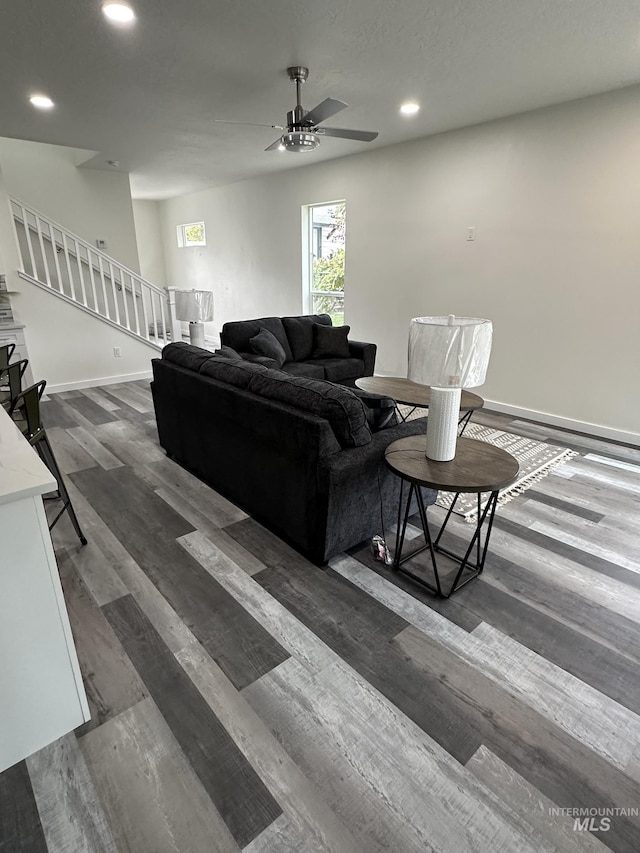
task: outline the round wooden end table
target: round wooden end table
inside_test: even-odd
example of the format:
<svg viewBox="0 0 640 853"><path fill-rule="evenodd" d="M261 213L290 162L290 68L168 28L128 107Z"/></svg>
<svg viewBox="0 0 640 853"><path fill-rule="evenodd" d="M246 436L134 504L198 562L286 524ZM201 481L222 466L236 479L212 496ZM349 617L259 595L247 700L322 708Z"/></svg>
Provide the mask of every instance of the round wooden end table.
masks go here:
<svg viewBox="0 0 640 853"><path fill-rule="evenodd" d="M447 462L433 461L425 457L426 435L415 435L392 442L385 451L385 462L392 472L401 478L395 550L393 568L407 575L441 597L446 598L483 572L499 491L513 483L519 473L519 464L511 454L486 442L458 437L455 458ZM439 544L460 493L478 493L477 519L472 537L464 554L457 554ZM454 493L453 502L435 539L430 534L421 486ZM415 496L426 543L403 556L402 553L411 504ZM430 553L435 581L435 586L419 575L403 567L403 563L427 549ZM448 590L443 590L437 561L437 553L445 554L458 565L458 570ZM409 484L403 519L403 495L405 482ZM491 494L485 506L481 508L482 494L487 492Z"/></svg>
<svg viewBox="0 0 640 853"><path fill-rule="evenodd" d="M408 405L414 408L429 408L431 391L429 386L422 385L401 377L369 376L360 378L355 381L356 386L365 391L390 397L398 403ZM484 399L478 395L462 389L460 411L462 415L459 422L462 427L459 434L462 434L473 412L484 406ZM400 414L403 421L407 419Z"/></svg>

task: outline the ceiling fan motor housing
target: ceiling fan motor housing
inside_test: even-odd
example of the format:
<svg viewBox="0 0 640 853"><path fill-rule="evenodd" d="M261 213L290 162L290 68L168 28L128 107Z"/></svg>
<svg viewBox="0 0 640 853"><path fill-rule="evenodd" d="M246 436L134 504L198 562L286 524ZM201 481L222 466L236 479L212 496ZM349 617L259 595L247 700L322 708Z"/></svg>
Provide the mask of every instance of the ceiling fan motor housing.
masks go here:
<svg viewBox="0 0 640 853"><path fill-rule="evenodd" d="M311 127L311 124L304 121L305 110L300 104L291 111L287 112L287 126L292 130L297 129L301 129L305 130Z"/></svg>
<svg viewBox="0 0 640 853"><path fill-rule="evenodd" d="M317 133L298 131L292 131L283 135L281 141L287 151L296 152L307 152L316 149L320 143L320 139Z"/></svg>

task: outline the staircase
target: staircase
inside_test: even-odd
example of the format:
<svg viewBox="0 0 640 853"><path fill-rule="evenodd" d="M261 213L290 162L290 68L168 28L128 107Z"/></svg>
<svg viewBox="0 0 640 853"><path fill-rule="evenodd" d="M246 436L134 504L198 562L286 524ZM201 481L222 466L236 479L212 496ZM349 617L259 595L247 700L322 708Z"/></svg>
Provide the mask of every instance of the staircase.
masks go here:
<svg viewBox="0 0 640 853"><path fill-rule="evenodd" d="M181 340L181 327L175 317L174 291L158 287L36 210L14 198L9 198L10 206L21 263L20 277L44 289L131 336L157 349L174 340Z"/></svg>

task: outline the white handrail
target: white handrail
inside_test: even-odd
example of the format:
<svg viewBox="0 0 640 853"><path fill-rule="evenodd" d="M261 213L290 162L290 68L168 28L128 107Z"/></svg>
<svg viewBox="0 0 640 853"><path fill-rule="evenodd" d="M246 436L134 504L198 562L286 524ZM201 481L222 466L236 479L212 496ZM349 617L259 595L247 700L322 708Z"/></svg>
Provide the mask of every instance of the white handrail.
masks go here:
<svg viewBox="0 0 640 853"><path fill-rule="evenodd" d="M34 208L14 198L9 198L15 234L22 266L21 272L32 281L73 303L79 307L134 336L153 344L159 345L181 339L180 324L176 319L174 302L165 289L155 285ZM96 287L96 273L99 283Z"/></svg>

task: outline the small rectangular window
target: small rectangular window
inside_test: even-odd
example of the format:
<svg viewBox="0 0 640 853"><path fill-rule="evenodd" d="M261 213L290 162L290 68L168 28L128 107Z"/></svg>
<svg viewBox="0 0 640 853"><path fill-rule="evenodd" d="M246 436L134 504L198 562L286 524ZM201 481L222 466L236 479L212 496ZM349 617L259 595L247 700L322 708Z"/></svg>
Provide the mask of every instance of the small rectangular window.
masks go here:
<svg viewBox="0 0 640 853"><path fill-rule="evenodd" d="M206 235L204 222L196 222L177 226L177 241L179 247L206 246Z"/></svg>

